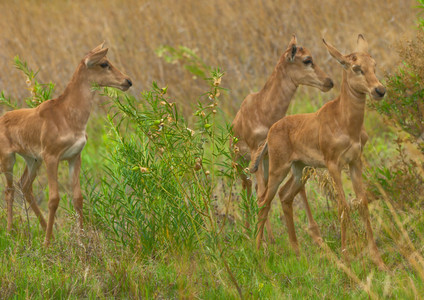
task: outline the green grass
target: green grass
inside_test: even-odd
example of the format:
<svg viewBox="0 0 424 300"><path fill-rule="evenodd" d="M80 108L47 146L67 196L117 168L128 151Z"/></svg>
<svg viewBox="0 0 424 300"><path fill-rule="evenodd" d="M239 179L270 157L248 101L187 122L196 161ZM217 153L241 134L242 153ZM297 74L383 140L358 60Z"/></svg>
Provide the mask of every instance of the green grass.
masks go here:
<svg viewBox="0 0 424 300"><path fill-rule="evenodd" d="M239 296L223 265L198 249L159 253L153 257L141 257L121 244L111 242L102 231L89 225L83 235L78 234L74 218L63 210L58 219L62 220L55 230L56 240L50 248L46 249L42 246L43 234L35 218L30 219L31 241L28 237L26 224L17 222L19 217L15 217L16 231L10 235L5 232L6 221L3 213L0 219L0 266L1 298L111 298L184 298L189 297L231 299ZM330 259L334 255L339 257L339 236L333 232L335 223L334 213L321 213L326 210L322 207L315 214L326 242L336 253L325 251L314 245L311 239L305 232L305 217L302 209L296 209L298 234L302 253L298 258L289 248L284 226L279 219L280 209L274 209L272 221L277 237L276 243L258 251L254 250L253 240L245 237L237 225L229 228L225 235L226 250L223 254L245 298L292 299L320 299L324 298L351 299L368 299L368 295ZM414 299L413 285L419 294L424 291L423 282L397 253L391 251L383 253L383 258L392 270L387 273L378 271L366 256L359 255L352 263L351 271L378 296L398 299ZM378 241L384 252L392 240Z"/></svg>

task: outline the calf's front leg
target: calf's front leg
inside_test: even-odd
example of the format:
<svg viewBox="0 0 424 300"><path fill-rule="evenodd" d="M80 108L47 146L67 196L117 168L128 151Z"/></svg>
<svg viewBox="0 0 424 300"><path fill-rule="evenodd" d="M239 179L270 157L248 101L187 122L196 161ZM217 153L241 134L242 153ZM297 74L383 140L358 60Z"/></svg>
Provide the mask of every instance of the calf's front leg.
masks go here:
<svg viewBox="0 0 424 300"><path fill-rule="evenodd" d="M69 161L69 172L71 180L73 196L73 204L76 212L78 216L80 230L84 229L83 228L83 198L80 185L80 177L79 179L81 164L81 154L78 154L77 156Z"/></svg>
<svg viewBox="0 0 424 300"><path fill-rule="evenodd" d="M337 194L338 204L338 213L341 226L341 251L344 258L346 262L349 262L349 257L347 252L346 239L346 227L349 221L349 207L347 201L346 201L341 178L341 169L337 163L331 161L327 163L327 167L332 178L334 182Z"/></svg>
<svg viewBox="0 0 424 300"><path fill-rule="evenodd" d="M59 161L58 157L50 155L45 155L44 160L46 164L47 175L48 177L49 195L48 208L49 210L47 227L45 239L44 244L45 246L49 246L52 235L53 226L54 222L55 214L58 207L60 198L58 188L58 165Z"/></svg>
<svg viewBox="0 0 424 300"><path fill-rule="evenodd" d="M357 198L359 208L359 212L364 223L367 235L368 245L372 261L377 265L379 269L383 270L387 270L386 266L382 260L380 255L373 235L373 231L371 225L368 206L368 202L365 191L363 187L362 174L362 163L360 157L349 165L349 169L353 187Z"/></svg>

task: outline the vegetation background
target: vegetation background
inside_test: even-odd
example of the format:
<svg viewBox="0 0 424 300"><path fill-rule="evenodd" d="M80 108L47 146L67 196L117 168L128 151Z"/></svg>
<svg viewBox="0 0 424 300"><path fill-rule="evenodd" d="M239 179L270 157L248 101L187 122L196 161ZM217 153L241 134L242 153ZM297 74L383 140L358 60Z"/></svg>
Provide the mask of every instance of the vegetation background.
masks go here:
<svg viewBox="0 0 424 300"><path fill-rule="evenodd" d="M53 97L58 96L65 87L81 58L105 39L111 61L132 78L134 85L126 96L107 89L99 98L88 127L89 141L83 152L83 182L85 193L85 235L78 235L66 185L66 168L62 170L62 201L55 230L56 242L49 250L41 246L43 233L32 213L27 214L25 204L17 196L15 210L16 232L10 235L5 232L6 216L3 208L0 213L0 298L282 298L417 298L424 293L423 218L422 146L421 142L423 110L409 108L422 105L422 45L422 29L419 25L422 3L410 0L400 1L235 1L230 0L200 1L113 1L1 1L0 36L0 90L24 107L30 94L24 74L13 66L13 58L17 55L36 71L38 82L53 82L55 86ZM313 211L328 247L322 250L314 245L305 230L306 219L302 208L297 209L297 230L303 254L298 258L290 251L280 209L276 204L271 221L278 236L277 243L257 252L253 249L253 232L243 228L244 209L255 210L254 199L245 199L228 161L226 125L231 122L244 97L262 87L288 43L292 33L296 33L299 43L311 50L315 60L334 80L335 88L325 95L312 88L301 87L292 102L289 114L314 111L339 93L341 69L327 53L321 42L322 36L346 54L354 50L357 34L362 32L368 41L371 54L378 63L378 74L389 86L388 101L370 105L365 124L370 140L364 153L367 167L365 177L368 183L375 234L384 259L391 271L386 273L378 271L363 252L365 241L362 225L358 222L353 223L356 234L351 237L354 259L350 267L338 261L340 245L336 207L324 173L308 185L308 193ZM204 66L219 66L225 73L219 86L201 79ZM46 177L43 168L34 186L38 200L46 207ZM158 124L172 134L153 142L149 134ZM202 173L191 172L190 164L203 157ZM220 86L226 89L210 103L207 97L217 93ZM216 103L219 112L215 115L207 106ZM168 200L161 190L176 191ZM157 185L163 178L169 179L169 186ZM352 200L350 185L346 179L346 192ZM15 169L17 176L23 172L21 163ZM183 129L196 128L193 136ZM195 51L179 51L179 45ZM166 125L162 120L164 116L172 118ZM222 74L215 72L211 76L217 80ZM179 171L169 175L169 166ZM177 144L176 139L188 142ZM397 99L408 99L399 104Z"/></svg>

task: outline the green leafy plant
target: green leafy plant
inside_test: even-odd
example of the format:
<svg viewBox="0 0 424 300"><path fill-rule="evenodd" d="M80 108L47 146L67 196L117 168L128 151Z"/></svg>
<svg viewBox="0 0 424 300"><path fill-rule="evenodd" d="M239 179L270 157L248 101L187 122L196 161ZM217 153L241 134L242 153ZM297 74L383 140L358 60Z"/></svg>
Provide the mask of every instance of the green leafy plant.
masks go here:
<svg viewBox="0 0 424 300"><path fill-rule="evenodd" d="M14 56L14 65L18 70L22 71L26 78L26 82L27 88L30 92L31 96L25 98L25 102L28 107L32 108L37 106L43 102L52 98L55 86L52 82L45 84L38 81L36 77L38 73L29 68L26 62L21 60L18 56ZM17 101L5 95L4 90L0 94L0 103L14 109L21 108Z"/></svg>
<svg viewBox="0 0 424 300"><path fill-rule="evenodd" d="M398 133L399 137L395 141L397 148L397 155L371 171L371 176L367 177L370 194L379 199L383 196L379 190L380 186L398 208L422 203L422 193L424 164L423 160L424 154L424 41L424 20L419 18L417 32L415 39L401 43L398 47L402 63L394 74L389 74L386 79L387 85L387 95L382 101L378 102L373 101L370 106L389 118L392 123L400 128ZM419 0L419 7L424 10L424 0ZM415 149L410 143L411 141L419 150ZM409 156L404 148L409 148Z"/></svg>
<svg viewBox="0 0 424 300"><path fill-rule="evenodd" d="M386 79L388 88L386 97L382 101L378 102L373 101L370 106L386 116L411 136L411 141L415 143L421 150L424 154L424 101L423 103L424 94L424 19L419 18L419 24L417 34L414 40L404 42L398 45L399 53L402 60L402 64L394 74L389 74ZM424 0L419 0L419 7L424 10Z"/></svg>
<svg viewBox="0 0 424 300"><path fill-rule="evenodd" d="M206 238L213 239L215 235L222 231L222 226L227 222L228 210L224 213L222 221L216 207L218 197L223 197L219 203L231 203L233 181L235 180L235 171L231 163L228 142L230 136L226 127L221 127L216 124L216 116L219 110L218 99L222 90L220 83L223 73L216 69L209 80L211 88L198 103L195 114L197 121L191 129L179 112L176 104L166 97L167 88L160 88L154 83L151 91L143 93L142 100L109 88L104 91L114 102L119 112L109 118L111 140L107 176L103 181L101 196L92 198L94 212L100 224L106 224L113 238L145 254L150 255L157 251L175 247L194 247L201 244ZM218 191L223 185L229 191L223 195Z"/></svg>
<svg viewBox="0 0 424 300"><path fill-rule="evenodd" d="M368 183L368 190L371 194L373 198L382 198L383 196L378 187L382 187L389 198L396 207L400 209L404 209L423 206L424 200L424 189L423 178L419 171L420 166L406 155L405 148L401 139L396 139L396 147L397 155L390 161L386 164L381 164L376 166L372 169L367 170L367 174L365 177Z"/></svg>

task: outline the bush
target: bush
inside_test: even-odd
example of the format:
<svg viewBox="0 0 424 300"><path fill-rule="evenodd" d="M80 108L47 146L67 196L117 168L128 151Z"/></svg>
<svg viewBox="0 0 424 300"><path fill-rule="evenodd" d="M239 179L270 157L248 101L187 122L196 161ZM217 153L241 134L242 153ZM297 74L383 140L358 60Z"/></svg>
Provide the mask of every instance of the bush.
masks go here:
<svg viewBox="0 0 424 300"><path fill-rule="evenodd" d="M412 140L420 149L424 154L424 80L424 20L420 19L417 35L415 39L399 45L399 55L403 62L397 71L393 74L387 76L387 95L381 102L374 102L370 105L381 113L385 115L404 130L412 136ZM424 8L424 0L419 0L421 8Z"/></svg>
<svg viewBox="0 0 424 300"><path fill-rule="evenodd" d="M397 208L405 210L416 207L421 208L424 204L424 186L422 176L420 172L420 168L415 161L411 159L406 155L405 148L401 139L396 140L397 146L397 155L384 164L380 164L369 170L366 176L368 183L368 190L371 194L371 198L377 197L382 198L383 196L380 191L379 187L383 188L385 193Z"/></svg>
<svg viewBox="0 0 424 300"><path fill-rule="evenodd" d="M388 117L393 124L400 127L399 138L395 141L397 145L397 156L376 167L368 178L369 190L373 196L381 197L381 187L398 208L405 208L405 206L423 205L424 168L424 116L424 19L420 18L416 39L398 45L399 53L402 63L396 72L387 76L387 95L382 101L378 102L373 101L370 105L382 114ZM424 0L418 0L420 9L424 9ZM408 133L410 137L406 138L402 131ZM411 143L418 147L419 152ZM409 155L406 150L409 150Z"/></svg>
<svg viewBox="0 0 424 300"><path fill-rule="evenodd" d="M136 251L149 256L159 251L182 248L200 247L205 239L216 239L228 219L228 208L232 201L232 189L236 176L229 147L230 134L227 126L219 127L217 118L219 110L218 99L222 90L219 85L223 74L217 69L210 79L211 90L204 95L198 105L195 115L196 123L192 130L178 111L177 105L166 98L167 88L160 88L154 82L152 90L142 94L142 98L138 99L113 89L105 89L105 93L113 100L119 112L109 119L111 134L107 172L98 193L89 192L94 221L108 231L110 237L121 242ZM218 213L217 206L223 203L225 207L223 214Z"/></svg>

